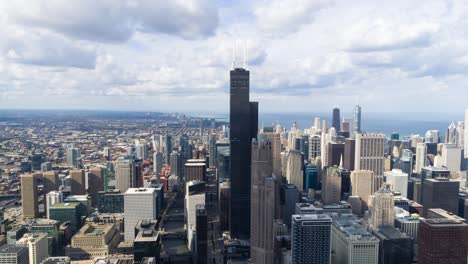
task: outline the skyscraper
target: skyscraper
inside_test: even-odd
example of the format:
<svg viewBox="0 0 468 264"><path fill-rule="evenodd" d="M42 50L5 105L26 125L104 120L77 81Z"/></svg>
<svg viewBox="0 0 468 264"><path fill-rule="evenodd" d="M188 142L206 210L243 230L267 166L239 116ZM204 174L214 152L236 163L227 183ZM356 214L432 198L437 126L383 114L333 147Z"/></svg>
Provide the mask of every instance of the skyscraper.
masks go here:
<svg viewBox="0 0 468 264"><path fill-rule="evenodd" d="M71 190L71 194L74 195L84 195L86 194L85 177L85 171L82 169L78 170L71 170L70 172Z"/></svg>
<svg viewBox="0 0 468 264"><path fill-rule="evenodd" d="M356 134L355 149L355 170L370 170L374 172L376 179L380 181L377 185L380 185L384 170L385 164L384 149L385 151L385 135L381 134L360 134Z"/></svg>
<svg viewBox="0 0 468 264"><path fill-rule="evenodd" d="M339 203L341 200L341 176L339 170L337 166L333 166L335 167L328 167L327 170L326 174L322 181L323 183L322 192L323 202L326 204Z"/></svg>
<svg viewBox="0 0 468 264"><path fill-rule="evenodd" d="M80 168L80 155L81 157L80 149L78 148L69 147L71 148L67 148L67 162L70 167L76 168Z"/></svg>
<svg viewBox="0 0 468 264"><path fill-rule="evenodd" d="M274 238L271 231L273 228L273 221L275 214L276 186L276 179L272 177L273 165L272 145L270 141L259 142L255 141L252 145L251 192L251 231L250 235L251 247L251 258L254 263L263 264L273 263L274 259Z"/></svg>
<svg viewBox="0 0 468 264"><path fill-rule="evenodd" d="M446 178L438 177L440 178L429 179L425 179L422 184L422 203L424 212L424 216L426 217L428 209L435 208L440 208L455 214L458 212L458 193L460 182L452 180Z"/></svg>
<svg viewBox="0 0 468 264"><path fill-rule="evenodd" d="M311 160L321 156L321 136L319 135L314 135L309 137L309 157Z"/></svg>
<svg viewBox="0 0 468 264"><path fill-rule="evenodd" d="M423 264L457 263L466 263L467 259L468 245L468 224L452 219L438 218L436 219L428 219L420 221L418 235L418 263Z"/></svg>
<svg viewBox="0 0 468 264"><path fill-rule="evenodd" d="M293 215L292 218L291 244L292 260L292 264L314 263L315 264L329 264L331 261L331 217L325 214L308 214L304 215Z"/></svg>
<svg viewBox="0 0 468 264"><path fill-rule="evenodd" d="M356 105L354 108L353 121L353 135L355 135L361 133L361 107L360 105Z"/></svg>
<svg viewBox="0 0 468 264"><path fill-rule="evenodd" d="M168 133L166 133L164 137L164 151L165 155L164 156L166 164L169 164L170 166L170 155L172 152L172 135L171 135Z"/></svg>
<svg viewBox="0 0 468 264"><path fill-rule="evenodd" d="M242 68L236 68L230 71L230 136L231 148L230 152L231 158L231 182L230 217L230 227L231 237L236 238L247 238L250 234L250 194L250 187L248 183L250 183L251 145L251 140L256 137L258 129L258 102L249 102L249 71Z"/></svg>
<svg viewBox="0 0 468 264"><path fill-rule="evenodd" d="M38 202L38 183L40 174L22 174L21 177L21 194L22 202L23 218L35 218L39 217Z"/></svg>
<svg viewBox="0 0 468 264"><path fill-rule="evenodd" d="M41 264L42 261L48 257L48 240L47 233L26 233L21 239L16 242L20 245L24 245L28 248L29 254L29 264Z"/></svg>
<svg viewBox="0 0 468 264"><path fill-rule="evenodd" d="M341 131L340 123L341 123L340 113L340 109L338 108L333 108L332 123L332 127L334 127L337 132Z"/></svg>
<svg viewBox="0 0 468 264"><path fill-rule="evenodd" d="M133 182L132 178L134 173L133 174L133 170L132 161L127 159L120 159L115 161L115 189L119 189L122 193L126 193L127 189L133 187L132 182Z"/></svg>
<svg viewBox="0 0 468 264"><path fill-rule="evenodd" d="M88 174L88 191L91 197L92 206L96 208L97 202L97 198L98 192L103 191L104 191L104 180L105 172L106 168L102 167L93 167L95 168L91 168Z"/></svg>
<svg viewBox="0 0 468 264"><path fill-rule="evenodd" d="M426 166L426 159L427 153L426 144L424 143L417 143L416 148L416 152L415 171L417 173L421 173L421 169L425 166Z"/></svg>
<svg viewBox="0 0 468 264"><path fill-rule="evenodd" d="M370 194L371 195L378 190L378 186L376 183L374 172L369 170L362 170L360 171L353 171L351 174L351 184L352 196L356 196L360 197L361 201L362 202L367 205Z"/></svg>
<svg viewBox="0 0 468 264"><path fill-rule="evenodd" d="M155 152L153 155L153 172L157 175L159 175L163 166L163 154L160 152Z"/></svg>
<svg viewBox="0 0 468 264"><path fill-rule="evenodd" d="M275 133L269 132L264 134L270 139L272 146L273 169L273 174L277 177L278 177L282 176L281 159L281 142L280 133Z"/></svg>
<svg viewBox="0 0 468 264"><path fill-rule="evenodd" d="M131 188L126 190L124 197L124 202L125 224L124 231L125 229L125 242L133 242L135 235L135 226L139 220L155 220L157 217L157 194L156 189L152 188Z"/></svg>
<svg viewBox="0 0 468 264"><path fill-rule="evenodd" d="M388 185L386 185L380 189L370 198L370 202L369 206L371 211L371 218L369 222L370 227L375 230L380 228L384 226L392 226L393 228L394 222L394 196L390 189Z"/></svg>
<svg viewBox="0 0 468 264"><path fill-rule="evenodd" d="M295 185L298 189L298 190L302 192L304 188L303 184L304 182L304 177L303 170L304 166L303 155L300 151L296 150L290 150L288 156L287 169L286 178L288 181L288 183Z"/></svg>
<svg viewBox="0 0 468 264"><path fill-rule="evenodd" d="M195 243L197 264L204 264L208 263L208 219L206 210L204 204L197 204L196 207L196 234Z"/></svg>
<svg viewBox="0 0 468 264"><path fill-rule="evenodd" d="M58 172L56 171L47 171L43 173L43 177L44 193L46 194L57 189L58 187Z"/></svg>
<svg viewBox="0 0 468 264"><path fill-rule="evenodd" d="M407 199L408 182L409 178L407 173L402 172L402 170L396 169L391 170L393 171L389 171L385 172L386 182L386 183L390 185L390 189L395 192L400 192L401 196L406 197Z"/></svg>

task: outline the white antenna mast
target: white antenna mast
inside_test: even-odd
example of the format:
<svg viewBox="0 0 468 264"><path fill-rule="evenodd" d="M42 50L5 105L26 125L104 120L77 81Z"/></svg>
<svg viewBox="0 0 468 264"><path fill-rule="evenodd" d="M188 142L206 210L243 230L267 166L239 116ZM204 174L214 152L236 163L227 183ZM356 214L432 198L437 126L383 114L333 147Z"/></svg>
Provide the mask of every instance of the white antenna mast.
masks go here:
<svg viewBox="0 0 468 264"><path fill-rule="evenodd" d="M246 69L246 40L244 40L244 47L243 51L244 53L243 68Z"/></svg>
<svg viewBox="0 0 468 264"><path fill-rule="evenodd" d="M232 68L234 71L235 67L235 49L236 43L234 43L234 45L232 49Z"/></svg>

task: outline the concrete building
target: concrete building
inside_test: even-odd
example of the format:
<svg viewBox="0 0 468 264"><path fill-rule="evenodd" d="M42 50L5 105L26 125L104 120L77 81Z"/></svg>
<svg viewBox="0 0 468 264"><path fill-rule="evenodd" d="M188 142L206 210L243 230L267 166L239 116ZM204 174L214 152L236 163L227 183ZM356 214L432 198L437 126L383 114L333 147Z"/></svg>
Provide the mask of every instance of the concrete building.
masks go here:
<svg viewBox="0 0 468 264"><path fill-rule="evenodd" d="M195 248L196 264L208 264L208 218L206 209L204 204L197 204L196 207L196 226Z"/></svg>
<svg viewBox="0 0 468 264"><path fill-rule="evenodd" d="M63 194L61 191L52 191L46 194L46 212L47 218L51 219L50 218L50 207L55 204L58 203L60 203L64 201Z"/></svg>
<svg viewBox="0 0 468 264"><path fill-rule="evenodd" d="M444 178L439 177L439 178L430 179L426 179L423 184L422 201L424 216L426 216L429 209L434 208L441 208L455 214L458 212L458 202L459 182Z"/></svg>
<svg viewBox="0 0 468 264"><path fill-rule="evenodd" d="M159 178L159 173L160 173L163 167L163 153L161 152L155 152L153 155L153 171Z"/></svg>
<svg viewBox="0 0 468 264"><path fill-rule="evenodd" d="M300 151L296 150L290 150L288 156L286 178L289 184L292 184L296 186L298 190L302 192L304 188L303 183L303 175L304 175L303 171L304 163L303 155Z"/></svg>
<svg viewBox="0 0 468 264"><path fill-rule="evenodd" d="M71 246L66 248L66 255L75 260L84 259L91 259L99 257L106 257L113 253L114 250L120 242L120 236L119 231L114 224L107 224L87 223L71 238Z"/></svg>
<svg viewBox="0 0 468 264"><path fill-rule="evenodd" d="M326 204L339 203L341 200L341 187L342 180L340 172L338 166L333 166L335 167L328 167L327 170L325 177L322 180L322 198L324 203Z"/></svg>
<svg viewBox="0 0 468 264"><path fill-rule="evenodd" d="M275 202L277 198L276 192L277 188L276 178L272 177L273 169L273 163L272 142L268 141L259 142L255 141L252 143L251 180L251 218L250 222L251 228L250 236L251 246L251 258L254 263L262 264L273 263L274 259L274 239L271 231L273 228L273 221L275 217Z"/></svg>
<svg viewBox="0 0 468 264"><path fill-rule="evenodd" d="M455 144L442 144L441 153L442 162L442 166L447 168L448 170L452 172L456 172L461 170L461 166L462 150Z"/></svg>
<svg viewBox="0 0 468 264"><path fill-rule="evenodd" d="M321 136L319 135L311 135L309 139L309 157L311 160L321 156Z"/></svg>
<svg viewBox="0 0 468 264"><path fill-rule="evenodd" d="M292 264L314 263L321 264L329 264L331 261L331 217L325 214L311 214L307 215L293 215L292 218L291 244L292 260Z"/></svg>
<svg viewBox="0 0 468 264"><path fill-rule="evenodd" d="M81 166L81 153L79 148L75 148L71 147L72 148L67 148L66 156L67 158L67 162L70 167L76 168L80 168Z"/></svg>
<svg viewBox="0 0 468 264"><path fill-rule="evenodd" d="M361 133L361 107L360 105L356 105L354 108L353 117L353 135L355 135Z"/></svg>
<svg viewBox="0 0 468 264"><path fill-rule="evenodd" d="M50 170L43 173L43 186L44 186L43 190L45 194L50 193L48 192L54 191L58 189L59 181L58 177L58 173L59 172Z"/></svg>
<svg viewBox="0 0 468 264"><path fill-rule="evenodd" d="M0 263L7 264L30 264L29 261L29 253L27 247L19 245L4 245L0 247Z"/></svg>
<svg viewBox="0 0 468 264"><path fill-rule="evenodd" d="M136 236L133 244L134 246L134 263L144 263L145 258L153 258L154 260L153 264L159 263L160 259L161 241L161 234L157 231L158 227L158 220L142 220L137 223L135 230Z"/></svg>
<svg viewBox="0 0 468 264"><path fill-rule="evenodd" d="M420 221L425 219L416 214L409 215L411 216L397 217L395 219L395 227L399 229L402 232L408 235L413 240L414 244L418 244L418 237L419 227Z"/></svg>
<svg viewBox="0 0 468 264"><path fill-rule="evenodd" d="M186 162L185 165L185 172L184 170L185 178L185 182L194 181L196 180L201 181L206 181L206 166L205 162Z"/></svg>
<svg viewBox="0 0 468 264"><path fill-rule="evenodd" d="M186 226L187 234L188 248L193 252L195 252L195 246L196 220L196 205L206 205L205 182L199 181L191 181L186 184L185 206Z"/></svg>
<svg viewBox="0 0 468 264"><path fill-rule="evenodd" d="M351 172L351 188L352 196L356 196L360 197L362 203L367 206L369 198L372 194L378 190L379 186L377 183L374 172L369 170L359 170Z"/></svg>
<svg viewBox="0 0 468 264"><path fill-rule="evenodd" d="M282 176L281 159L281 141L280 134L278 133L265 133L265 134L269 140L270 139L272 145L273 173L276 177L278 177Z"/></svg>
<svg viewBox="0 0 468 264"><path fill-rule="evenodd" d="M377 264L379 255L379 240L373 235L363 228L359 223L359 219L351 214L346 214L333 219L332 232L332 249L335 253L335 263L346 264L360 264L364 263L369 264Z"/></svg>
<svg viewBox="0 0 468 264"><path fill-rule="evenodd" d="M157 191L153 188L129 188L125 193L124 198L125 228L125 242L133 242L135 238L134 228L139 220L153 220L157 218Z"/></svg>
<svg viewBox="0 0 468 264"><path fill-rule="evenodd" d="M123 213L124 211L124 194L119 191L121 190L114 190L116 189L112 190L98 192L97 199L98 200L97 207L99 212L102 213Z"/></svg>
<svg viewBox="0 0 468 264"><path fill-rule="evenodd" d="M115 161L114 169L115 173L115 189L119 189L122 193L125 193L128 189L133 187L134 177L135 173L134 168L132 165L132 161L127 159L120 159Z"/></svg>
<svg viewBox="0 0 468 264"><path fill-rule="evenodd" d="M427 149L426 144L421 142L422 143L417 143L416 148L416 155L415 168L415 172L419 174L421 173L422 168L426 166Z"/></svg>
<svg viewBox="0 0 468 264"><path fill-rule="evenodd" d="M219 185L219 197L218 195L219 203L219 210L220 224L220 228L223 232L229 229L229 208L230 190L230 186L229 182L221 182Z"/></svg>
<svg viewBox="0 0 468 264"><path fill-rule="evenodd" d="M380 240L379 257L379 264L391 264L395 263L402 264L408 264L412 263L413 258L413 254L412 239L408 236L397 229L391 226L384 226L374 231L373 234Z"/></svg>
<svg viewBox="0 0 468 264"><path fill-rule="evenodd" d="M22 174L21 177L21 187L22 209L24 218L35 218L39 217L38 198L38 183L40 174Z"/></svg>
<svg viewBox="0 0 468 264"><path fill-rule="evenodd" d="M468 224L456 220L440 218L441 219L431 219L421 220L419 228L418 251L418 263L421 264L460 263L467 263L468 241Z"/></svg>
<svg viewBox="0 0 468 264"><path fill-rule="evenodd" d="M88 192L91 197L91 205L96 208L97 204L98 192L103 191L104 191L104 180L105 168L101 167L94 167L89 170L88 177Z"/></svg>
<svg viewBox="0 0 468 264"><path fill-rule="evenodd" d="M377 185L379 186L381 185L384 172L385 164L385 159L384 155L385 151L385 135L381 134L357 134L355 144L355 163L354 170L370 170L374 172L375 177L378 182Z"/></svg>
<svg viewBox="0 0 468 264"><path fill-rule="evenodd" d="M402 170L397 169L393 169L393 170L385 172L384 174L386 181L386 183L390 185L390 190L394 192L399 192L403 197L407 197L408 186L408 182L409 178L407 173L402 172Z"/></svg>
<svg viewBox="0 0 468 264"><path fill-rule="evenodd" d="M82 168L78 170L71 170L70 172L70 176L71 194L74 195L86 195L86 187L85 172Z"/></svg>
<svg viewBox="0 0 468 264"><path fill-rule="evenodd" d="M21 239L17 241L17 244L27 246L29 254L29 264L41 264L43 260L45 260L48 256L48 237L46 233L26 233Z"/></svg>
<svg viewBox="0 0 468 264"><path fill-rule="evenodd" d="M370 202L369 206L371 217L369 223L370 228L375 230L380 228L384 226L394 226L394 195L390 190L388 184L380 189L369 198Z"/></svg>

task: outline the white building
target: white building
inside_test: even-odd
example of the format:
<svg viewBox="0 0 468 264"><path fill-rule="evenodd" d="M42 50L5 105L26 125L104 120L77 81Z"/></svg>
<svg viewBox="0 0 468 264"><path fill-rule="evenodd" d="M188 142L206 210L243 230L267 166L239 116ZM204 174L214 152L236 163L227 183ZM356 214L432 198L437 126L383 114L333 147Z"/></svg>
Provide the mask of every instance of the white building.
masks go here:
<svg viewBox="0 0 468 264"><path fill-rule="evenodd" d="M63 193L60 191L52 191L46 194L46 211L47 217L48 219L50 215L49 211L50 207L56 203L59 203L63 202Z"/></svg>
<svg viewBox="0 0 468 264"><path fill-rule="evenodd" d="M157 217L157 193L155 188L129 188L124 195L124 204L125 224L124 228L126 233L124 233L126 242L133 242L135 237L134 230L135 226L139 220L155 220Z"/></svg>
<svg viewBox="0 0 468 264"><path fill-rule="evenodd" d="M463 147L464 145L464 158L467 159L468 157L468 127L467 127L465 127L464 132ZM468 122L468 108L466 109L465 110L465 120L464 124L467 126Z"/></svg>
<svg viewBox="0 0 468 264"><path fill-rule="evenodd" d="M407 198L408 180L408 174L403 172L399 169L393 169L392 171L388 171L384 173L384 174L386 178L386 183L390 185L390 189L394 192L400 192L403 197Z"/></svg>
<svg viewBox="0 0 468 264"><path fill-rule="evenodd" d="M379 248L379 239L377 238L362 227L359 223L359 219L351 214L346 214L334 219L332 227L332 249L335 253L335 263L358 264L366 263L369 264L378 264Z"/></svg>
<svg viewBox="0 0 468 264"><path fill-rule="evenodd" d="M415 168L415 172L419 174L421 173L421 169L426 166L426 161L427 151L426 144L424 143L417 143L416 148L416 155Z"/></svg>
<svg viewBox="0 0 468 264"><path fill-rule="evenodd" d="M27 246L29 254L29 264L39 264L48 257L48 237L47 233L26 233L21 239L16 242L16 244L23 245Z"/></svg>
<svg viewBox="0 0 468 264"><path fill-rule="evenodd" d="M457 145L455 144L442 144L442 148L441 155L442 160L441 164L445 167L452 172L460 171L461 169L461 148L457 147Z"/></svg>
<svg viewBox="0 0 468 264"><path fill-rule="evenodd" d="M201 181L191 181L186 184L185 207L186 225L188 245L189 249L193 252L194 248L194 243L196 228L196 205L200 204L204 206L206 202L205 189L205 183Z"/></svg>

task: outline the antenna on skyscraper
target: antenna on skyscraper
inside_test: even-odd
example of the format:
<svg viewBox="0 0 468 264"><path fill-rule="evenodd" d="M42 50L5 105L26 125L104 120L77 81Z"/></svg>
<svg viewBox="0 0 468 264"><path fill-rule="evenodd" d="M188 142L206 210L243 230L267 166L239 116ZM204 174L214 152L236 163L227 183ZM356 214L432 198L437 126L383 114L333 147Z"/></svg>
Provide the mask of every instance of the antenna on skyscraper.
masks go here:
<svg viewBox="0 0 468 264"><path fill-rule="evenodd" d="M243 50L244 56L243 60L244 58L243 63L243 68L246 69L246 40L244 40L244 45Z"/></svg>
<svg viewBox="0 0 468 264"><path fill-rule="evenodd" d="M235 69L235 52L236 42L235 42L233 47L232 50L232 69Z"/></svg>

